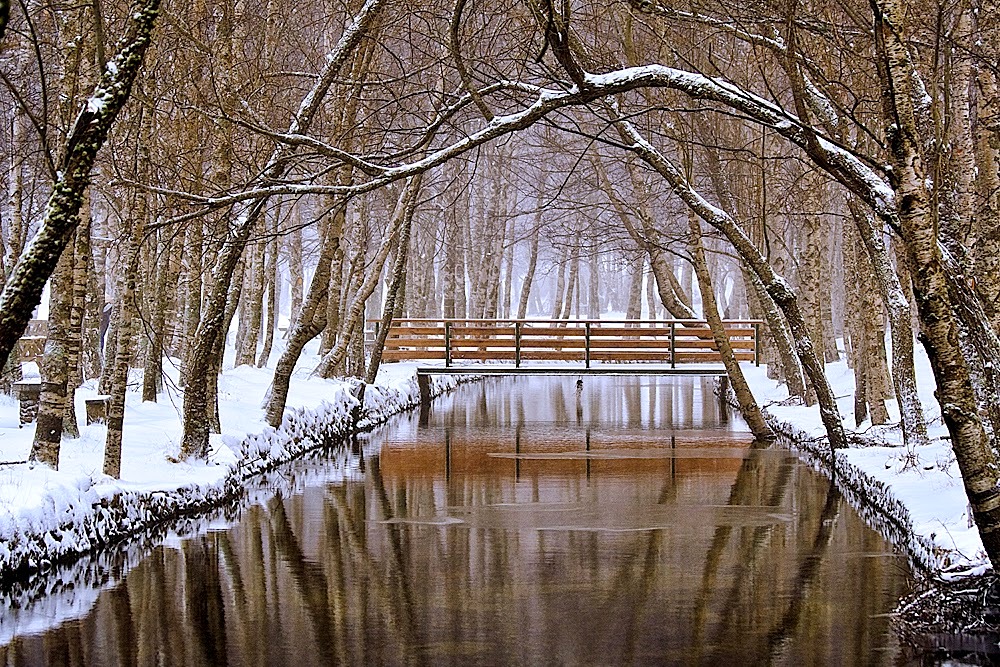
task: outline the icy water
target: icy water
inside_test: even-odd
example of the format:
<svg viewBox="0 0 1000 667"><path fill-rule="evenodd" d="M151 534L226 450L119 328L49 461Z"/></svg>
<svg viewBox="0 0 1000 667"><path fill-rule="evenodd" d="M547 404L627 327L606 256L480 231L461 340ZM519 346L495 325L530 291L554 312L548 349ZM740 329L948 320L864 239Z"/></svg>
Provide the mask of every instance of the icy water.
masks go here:
<svg viewBox="0 0 1000 667"><path fill-rule="evenodd" d="M268 492L231 522L203 525L195 537L158 546L140 559L77 580L96 580L96 589L68 583L33 615L5 610L0 665L558 665L678 664L733 665L882 665L905 664L886 616L905 589L906 565L880 536L868 529L830 483L784 450L757 446L740 420L719 407L709 379L585 378L579 389L574 378L495 379L462 387L421 414L404 415L357 447L348 469L317 458L299 462L267 480Z"/></svg>

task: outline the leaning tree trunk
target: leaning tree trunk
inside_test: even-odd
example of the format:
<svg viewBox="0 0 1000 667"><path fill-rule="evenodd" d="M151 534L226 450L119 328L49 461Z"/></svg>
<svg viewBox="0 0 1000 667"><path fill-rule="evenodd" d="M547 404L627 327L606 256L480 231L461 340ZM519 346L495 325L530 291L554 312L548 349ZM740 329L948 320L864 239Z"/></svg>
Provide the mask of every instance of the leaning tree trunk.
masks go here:
<svg viewBox="0 0 1000 667"><path fill-rule="evenodd" d="M237 272L237 279L233 281L233 287L227 295L226 303L223 315L221 330L215 341L211 356L211 368L206 378L207 396L207 417L210 433L221 433L221 422L218 402L219 388L219 379L222 373L227 336L238 308L242 300L242 294L244 281L243 277L246 270L244 263L240 260Z"/></svg>
<svg viewBox="0 0 1000 667"><path fill-rule="evenodd" d="M404 280L410 240L410 232L412 225L412 214L405 217L399 235L398 247L384 306L379 330L375 340L364 381L366 385L374 383L381 363L382 354L396 307L396 299Z"/></svg>
<svg viewBox="0 0 1000 667"><path fill-rule="evenodd" d="M730 214L712 205L694 190L679 170L647 141L627 121L617 120L616 126L630 149L665 178L679 197L703 220L723 233L734 247L744 261L760 278L768 293L783 313L796 345L796 351L804 369L816 392L821 416L832 449L847 448L848 442L834 394L825 375L824 365L809 335L809 328L800 310L796 296L783 278L775 273L765 258Z"/></svg>
<svg viewBox="0 0 1000 667"><path fill-rule="evenodd" d="M183 412L184 433L182 437L181 456L203 458L207 457L210 428L210 374L217 369L216 360L226 324L226 308L232 279L251 229L253 225L241 223L231 238L227 238L216 260L215 278L208 297L202 308L202 316L185 371L186 386L184 395ZM257 199L253 203L247 218L259 216L267 200Z"/></svg>
<svg viewBox="0 0 1000 667"><path fill-rule="evenodd" d="M313 373L322 377L331 377L335 369L343 362L358 322L363 318L365 303L380 281L381 272L396 237L404 225L411 221L416 209L418 196L422 181L422 177L419 173L408 181L401 195L391 221L390 230L383 240L357 293L354 297L344 319L343 334L337 342L336 346L325 355Z"/></svg>
<svg viewBox="0 0 1000 667"><path fill-rule="evenodd" d="M140 0L129 12L129 25L118 52L105 67L91 97L77 116L64 144L66 149L46 207L40 229L18 261L0 296L0 366L5 363L18 338L22 335L34 309L38 304L45 284L78 225L83 198L98 151L103 145L118 114L129 98L132 85L139 71L159 9L159 0Z"/></svg>
<svg viewBox="0 0 1000 667"><path fill-rule="evenodd" d="M768 441L776 436L767 424L737 361L718 309L702 241L701 223L692 210L689 214L689 249L692 255L692 262L702 298L703 311L733 388L742 415L756 438Z"/></svg>
<svg viewBox="0 0 1000 667"><path fill-rule="evenodd" d="M532 235L529 247L529 255L528 264L523 281L521 285L519 300L516 315L516 319L524 319L526 316L528 303L536 270L539 251L539 234L537 228Z"/></svg>
<svg viewBox="0 0 1000 667"><path fill-rule="evenodd" d="M270 388L266 397L265 418L268 424L276 428L281 424L289 387L291 375L305 345L323 331L328 325L328 301L338 301L339 294L327 291L335 256L340 247L345 219L343 209L334 212L333 219L324 237L318 262L298 318L290 331L286 346L276 365Z"/></svg>
<svg viewBox="0 0 1000 667"><path fill-rule="evenodd" d="M805 400L807 392L804 370L796 353L793 339L783 316L758 275L749 268L744 261L743 270L744 281L754 293L760 306L764 321L771 336L779 357L789 394Z"/></svg>
<svg viewBox="0 0 1000 667"><path fill-rule="evenodd" d="M943 420L947 426L968 499L986 551L995 569L1000 569L1000 476L996 458L980 418L969 369L960 346L956 312L948 291L948 279L937 237L935 219L920 150L921 144L910 92L915 73L906 43L902 42L904 9L894 0L872 0L875 25L877 63L883 86L883 106L888 120L894 123L894 130L888 138L893 160L894 187L902 236L911 266L920 268L912 273L914 295L921 321L922 340L934 372Z"/></svg>

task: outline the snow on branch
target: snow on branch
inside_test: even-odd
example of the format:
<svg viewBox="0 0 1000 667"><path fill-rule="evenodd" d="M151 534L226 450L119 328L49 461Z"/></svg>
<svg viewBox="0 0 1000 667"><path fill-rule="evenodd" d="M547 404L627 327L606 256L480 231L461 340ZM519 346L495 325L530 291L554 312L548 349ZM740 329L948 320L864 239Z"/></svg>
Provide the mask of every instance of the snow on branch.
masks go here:
<svg viewBox="0 0 1000 667"><path fill-rule="evenodd" d="M365 171L376 173L367 181L346 185L302 184L282 184L248 188L244 191L215 197L191 194L183 197L190 202L207 206L225 206L256 198L277 195L323 194L328 195L356 195L375 190L391 183L423 172L490 141L528 127L555 111L574 106L584 106L601 99L642 88L660 88L678 91L696 99L711 101L740 112L755 122L771 128L804 150L835 178L850 189L882 216L895 216L894 193L882 177L859 156L777 104L722 79L656 64L626 68L599 75L583 73L582 85L563 90L535 88L536 99L519 111L495 117L470 134L419 159L402 165L381 165L370 159L365 160Z"/></svg>

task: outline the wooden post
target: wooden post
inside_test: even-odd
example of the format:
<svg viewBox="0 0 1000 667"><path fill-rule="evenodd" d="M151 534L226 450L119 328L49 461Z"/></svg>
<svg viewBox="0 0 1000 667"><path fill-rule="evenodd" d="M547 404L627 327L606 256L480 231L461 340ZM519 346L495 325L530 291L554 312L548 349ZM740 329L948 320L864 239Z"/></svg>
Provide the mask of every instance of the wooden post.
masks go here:
<svg viewBox="0 0 1000 667"><path fill-rule="evenodd" d="M521 322L515 322L515 367L519 369L521 361Z"/></svg>
<svg viewBox="0 0 1000 667"><path fill-rule="evenodd" d="M431 399L430 376L426 374L417 373L417 380L420 398L420 403L422 408L430 405Z"/></svg>
<svg viewBox="0 0 1000 667"><path fill-rule="evenodd" d="M590 369L591 353L590 349L591 335L591 324L589 321L585 323L585 367Z"/></svg>
<svg viewBox="0 0 1000 667"><path fill-rule="evenodd" d="M451 344L451 322L446 320L445 325L445 366L450 368L452 359Z"/></svg>
<svg viewBox="0 0 1000 667"><path fill-rule="evenodd" d="M676 352L675 348L676 338L676 321L672 320L670 324L670 356L671 368L676 368Z"/></svg>
<svg viewBox="0 0 1000 667"><path fill-rule="evenodd" d="M755 365L759 367L760 365L761 350L760 329L760 323L755 321L753 325L754 335L754 355Z"/></svg>

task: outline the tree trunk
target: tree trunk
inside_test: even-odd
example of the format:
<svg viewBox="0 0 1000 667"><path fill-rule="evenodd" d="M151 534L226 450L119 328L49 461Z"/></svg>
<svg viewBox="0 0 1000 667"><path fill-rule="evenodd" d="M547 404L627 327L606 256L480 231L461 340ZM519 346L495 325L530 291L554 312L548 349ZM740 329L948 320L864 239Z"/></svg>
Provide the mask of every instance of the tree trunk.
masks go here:
<svg viewBox="0 0 1000 667"><path fill-rule="evenodd" d="M565 278L567 254L565 248L560 255L558 263L557 276L555 288L553 295L553 302L551 319L556 320L560 318L563 308L563 301L565 290Z"/></svg>
<svg viewBox="0 0 1000 667"><path fill-rule="evenodd" d="M30 461L41 463L54 469L58 468L60 445L64 426L68 373L69 323L72 300L74 255L74 247L68 244L52 275L49 306L49 328L43 357L40 364L42 382L34 438L29 457Z"/></svg>
<svg viewBox="0 0 1000 667"><path fill-rule="evenodd" d="M324 236L316 270L313 275L300 315L290 330L286 346L276 365L272 383L265 400L265 418L268 424L276 428L280 425L286 403L291 375L305 345L329 326L327 302L339 300L339 292L328 291L335 256L340 250L345 218L342 210L335 212Z"/></svg>
<svg viewBox="0 0 1000 667"><path fill-rule="evenodd" d="M693 265L702 299L702 308L734 391L742 415L756 438L763 440L774 440L774 434L767 424L737 361L719 313L703 246L700 222L693 211L689 211L689 249L692 255Z"/></svg>
<svg viewBox="0 0 1000 667"><path fill-rule="evenodd" d="M170 235L158 234L163 239L157 244L154 236L151 240L154 255L159 257L152 264L155 269L152 275L155 281L152 292L145 301L149 305L148 324L144 331L147 342L147 352L143 367L142 402L156 402L158 393L162 390L162 360L164 353L164 342L167 317L168 290L172 291L177 282L172 279L170 267L173 244L173 239Z"/></svg>
<svg viewBox="0 0 1000 667"><path fill-rule="evenodd" d="M280 273L278 269L278 241L276 233L281 220L280 205L275 211L272 225L269 230L273 236L267 244L267 257L264 269L266 284L267 319L263 347L257 362L257 368L265 368L270 357L277 328L280 303Z"/></svg>
<svg viewBox="0 0 1000 667"><path fill-rule="evenodd" d="M95 244L91 239L95 227L89 209L86 216L86 230L78 234L77 243L78 260L84 264L81 268L85 276L86 282L82 330L82 345L81 376L84 381L100 377L104 361L103 344L103 328L102 323L105 305L103 270L103 251L95 251ZM100 271L95 265L95 258L100 262Z"/></svg>
<svg viewBox="0 0 1000 667"><path fill-rule="evenodd" d="M186 387L187 381L190 355L193 348L198 326L202 318L203 292L205 288L204 272L206 268L204 245L204 228L201 220L195 219L186 229L186 249L184 264L185 281L183 287L185 294L185 309L182 328L182 344L179 353L182 360L180 384Z"/></svg>
<svg viewBox="0 0 1000 667"><path fill-rule="evenodd" d="M296 224L288 237L289 241L288 251L289 255L288 263L289 267L290 307L290 321L295 322L299 321L303 300L304 270L303 264L302 233L300 225ZM299 210L300 218L302 212Z"/></svg>
<svg viewBox="0 0 1000 667"><path fill-rule="evenodd" d="M519 301L516 316L517 319L524 319L527 314L527 307L536 270L539 251L539 232L536 228L530 239L528 264L521 287ZM536 222L540 221L541 213L539 212L536 218Z"/></svg>
<svg viewBox="0 0 1000 667"><path fill-rule="evenodd" d="M600 318L602 310L600 302L599 263L599 259L596 245L594 245L591 250L589 261L589 273L588 318L596 320Z"/></svg>
<svg viewBox="0 0 1000 667"><path fill-rule="evenodd" d="M112 60L114 66L105 68L95 89L93 99L100 99L100 104L87 102L77 116L64 144L66 149L46 207L40 229L14 267L0 297L0 367L4 364L25 329L34 309L38 304L45 284L70 240L79 220L79 213L97 154L103 145L118 114L129 98L132 85L139 71L159 9L159 0L141 0L129 13L130 20L119 51Z"/></svg>
<svg viewBox="0 0 1000 667"><path fill-rule="evenodd" d="M916 76L906 44L900 39L903 34L903 10L895 0L873 0L877 61L883 86L883 104L887 118L895 121L894 130L888 137L893 159L894 188L899 208L899 222L910 265L921 269L912 273L914 296L920 314L922 339L934 372L943 419L947 425L968 498L987 553L995 570L1000 568L1000 493L997 461L979 416L970 373L961 349L955 311L948 292L948 281L937 237L934 214L926 188L927 178L921 158L919 136L910 90Z"/></svg>
<svg viewBox="0 0 1000 667"><path fill-rule="evenodd" d="M574 291L576 287L579 268L579 255L578 248L573 248L570 263L570 267L568 277L566 281L566 294L563 303L562 312L560 318L566 320L570 319L572 309L574 302Z"/></svg>
<svg viewBox="0 0 1000 667"><path fill-rule="evenodd" d="M140 245L145 227L145 198L140 196L137 214L133 220L123 257L125 261L125 271L122 290L117 307L117 336L113 355L109 355L107 365L112 369L108 391L110 398L107 417L107 430L103 466L103 473L118 479L121 473L122 439L128 376L134 355L136 308L136 287L140 253Z"/></svg>
<svg viewBox="0 0 1000 667"><path fill-rule="evenodd" d="M645 261L641 255L630 267L631 271L631 277L629 289L629 297L625 317L628 320L636 320L641 319L642 307L642 285Z"/></svg>

